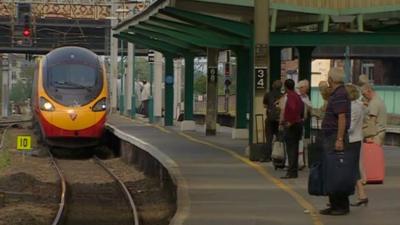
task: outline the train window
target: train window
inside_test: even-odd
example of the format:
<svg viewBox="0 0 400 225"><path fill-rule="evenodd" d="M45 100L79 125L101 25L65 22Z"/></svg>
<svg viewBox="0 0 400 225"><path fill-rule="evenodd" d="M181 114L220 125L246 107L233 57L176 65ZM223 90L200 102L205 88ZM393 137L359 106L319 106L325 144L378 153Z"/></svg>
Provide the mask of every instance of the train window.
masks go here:
<svg viewBox="0 0 400 225"><path fill-rule="evenodd" d="M59 64L53 66L49 68L49 77L48 77L50 84L60 88L69 88L74 89L95 87L98 82L98 71L94 68L89 66L78 64Z"/></svg>

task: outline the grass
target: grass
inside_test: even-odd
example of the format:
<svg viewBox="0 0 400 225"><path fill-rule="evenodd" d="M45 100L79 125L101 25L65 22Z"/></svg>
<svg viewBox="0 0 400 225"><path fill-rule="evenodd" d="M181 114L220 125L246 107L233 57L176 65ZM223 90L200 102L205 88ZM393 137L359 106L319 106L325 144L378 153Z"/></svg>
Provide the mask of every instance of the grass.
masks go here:
<svg viewBox="0 0 400 225"><path fill-rule="evenodd" d="M6 151L3 149L4 150L0 150L0 171L2 171L2 170L10 165L10 156L8 151Z"/></svg>

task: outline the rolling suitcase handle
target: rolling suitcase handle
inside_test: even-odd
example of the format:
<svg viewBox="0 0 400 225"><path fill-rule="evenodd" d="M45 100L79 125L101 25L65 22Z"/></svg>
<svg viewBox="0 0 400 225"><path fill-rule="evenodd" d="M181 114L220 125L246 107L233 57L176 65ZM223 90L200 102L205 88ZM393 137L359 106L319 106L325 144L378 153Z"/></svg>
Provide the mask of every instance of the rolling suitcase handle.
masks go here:
<svg viewBox="0 0 400 225"><path fill-rule="evenodd" d="M264 115L262 114L255 114L256 126L256 143L258 144L262 144L266 142L265 132L264 119ZM263 142L260 143L259 140L258 125L258 121L257 117L258 118L261 117L262 131L262 138Z"/></svg>
<svg viewBox="0 0 400 225"><path fill-rule="evenodd" d="M256 114L255 117L255 125L256 131L254 135L256 135L256 142L252 147L250 150L249 159L252 161L258 161L264 157L265 151L265 145L264 147L265 141L265 133L264 128L265 128L263 120L264 119L264 115L262 114ZM259 135L260 135L259 130L259 124L258 122L261 117L262 127L262 133L263 135L262 140L260 140Z"/></svg>

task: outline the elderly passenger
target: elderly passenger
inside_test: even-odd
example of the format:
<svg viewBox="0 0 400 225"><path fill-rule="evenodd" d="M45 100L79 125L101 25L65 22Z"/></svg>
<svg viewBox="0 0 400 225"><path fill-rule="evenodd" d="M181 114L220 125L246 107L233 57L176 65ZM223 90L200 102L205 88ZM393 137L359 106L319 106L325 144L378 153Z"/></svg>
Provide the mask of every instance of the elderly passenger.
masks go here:
<svg viewBox="0 0 400 225"><path fill-rule="evenodd" d="M357 156L355 159L356 161L355 166L360 165L360 156L361 146L363 138L363 133L362 131L364 118L365 110L363 103L359 100L360 96L360 92L356 86L349 84L351 85L346 85L346 89L348 93L349 97L351 101L351 121L349 131L348 129L349 135L349 140L348 149L356 152ZM368 199L362 183L360 167L354 169L357 171L356 175L357 183L356 187L358 198L359 200L355 203L349 204L352 206L357 206L364 205L368 204Z"/></svg>
<svg viewBox="0 0 400 225"><path fill-rule="evenodd" d="M372 141L382 146L384 142L385 134L387 123L387 113L385 105L383 100L377 95L372 86L368 84L364 84L361 88L362 95L365 97L368 102L368 115L366 119L366 123L364 131L364 137L367 138L367 141Z"/></svg>
<svg viewBox="0 0 400 225"><path fill-rule="evenodd" d="M347 132L350 126L351 116L351 104L347 92L343 83L344 77L344 70L337 68L332 68L328 74L328 83L332 90L330 97L329 97L325 114L322 124L323 140L323 162L326 174L326 184L330 205L327 209L320 210L320 214L327 215L343 215L348 214L350 210L349 205L349 196L352 191L337 191L335 186L333 187L329 186L334 184L338 177L344 177L349 174L340 174L342 168L335 167L336 160L335 155L342 154L346 157L346 161L351 164L355 163L356 154L352 154L351 149L345 149L345 143L348 142L348 136ZM349 180L348 183L342 183L341 185L348 187L349 186L354 188L355 184L355 178ZM348 166L351 168L354 166L350 165Z"/></svg>

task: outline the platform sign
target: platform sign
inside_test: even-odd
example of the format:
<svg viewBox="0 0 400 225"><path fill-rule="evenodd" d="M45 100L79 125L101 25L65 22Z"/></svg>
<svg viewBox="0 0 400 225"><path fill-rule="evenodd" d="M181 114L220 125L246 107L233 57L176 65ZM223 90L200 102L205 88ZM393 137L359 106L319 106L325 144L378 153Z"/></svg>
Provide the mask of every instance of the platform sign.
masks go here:
<svg viewBox="0 0 400 225"><path fill-rule="evenodd" d="M24 135L26 136L17 136L17 149L20 150L26 150L28 151L32 149L31 146L31 136L30 136Z"/></svg>
<svg viewBox="0 0 400 225"><path fill-rule="evenodd" d="M153 63L154 62L155 52L151 50L149 50L148 53L148 61L149 63Z"/></svg>
<svg viewBox="0 0 400 225"><path fill-rule="evenodd" d="M208 78L208 82L211 83L215 83L217 82L217 78L218 74L217 75L218 69L217 67L208 67L207 74Z"/></svg>
<svg viewBox="0 0 400 225"><path fill-rule="evenodd" d="M166 75L165 78L165 84L170 85L172 85L174 81L174 80L173 76L169 75Z"/></svg>
<svg viewBox="0 0 400 225"><path fill-rule="evenodd" d="M260 90L264 91L266 89L267 85L266 80L268 73L268 68L266 67L256 67L255 70L255 88L256 90Z"/></svg>

